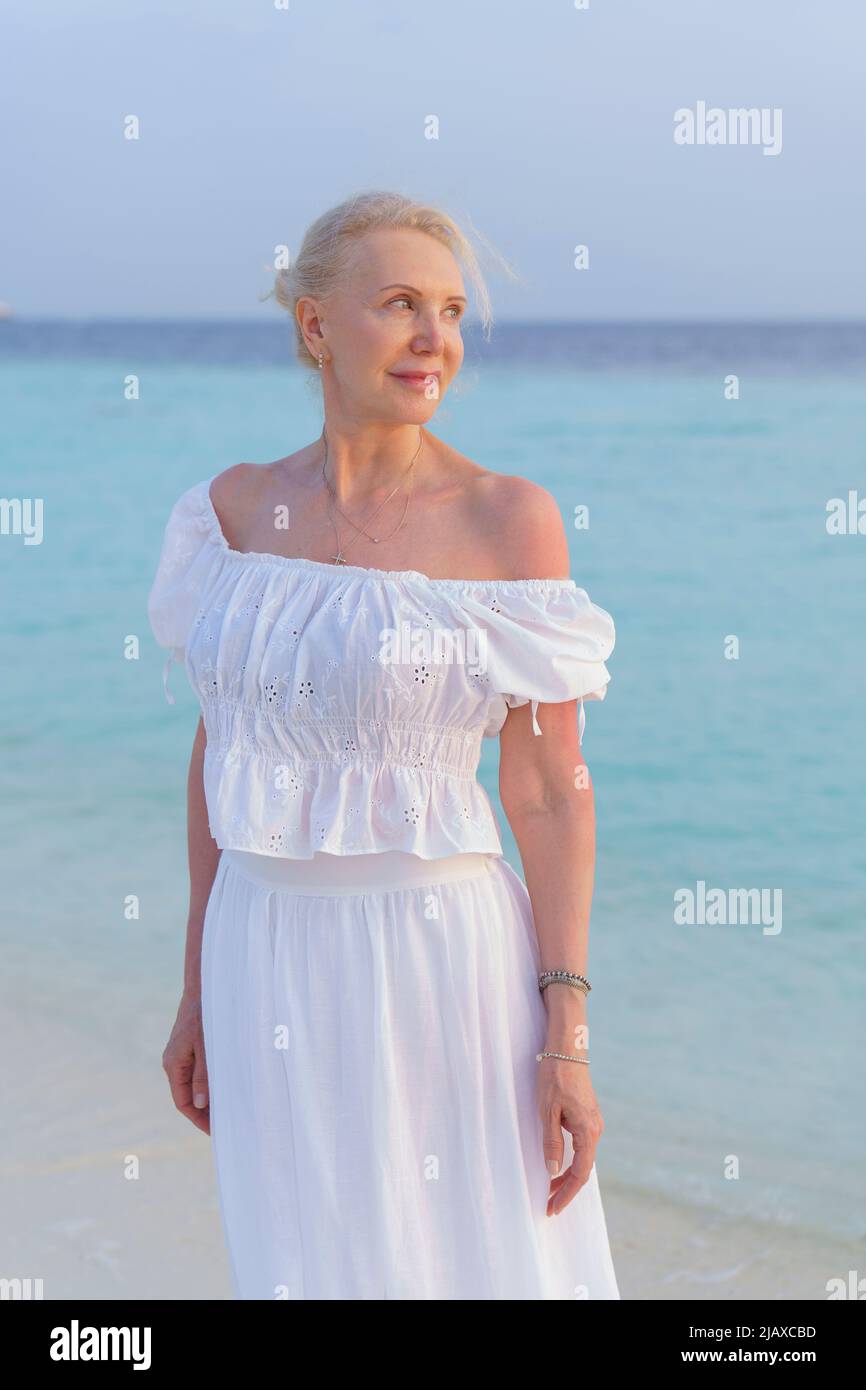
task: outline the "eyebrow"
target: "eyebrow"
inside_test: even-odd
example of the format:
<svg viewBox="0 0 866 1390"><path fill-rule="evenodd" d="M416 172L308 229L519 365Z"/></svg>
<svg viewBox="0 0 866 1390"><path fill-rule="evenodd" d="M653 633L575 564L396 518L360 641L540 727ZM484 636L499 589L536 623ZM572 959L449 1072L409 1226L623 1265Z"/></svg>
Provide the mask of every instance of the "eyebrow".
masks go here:
<svg viewBox="0 0 866 1390"><path fill-rule="evenodd" d="M419 290L407 284L398 283L396 284L388 285L380 288L380 293L393 288L401 288L409 290L420 297L423 297L423 293ZM459 300L465 304L467 301L465 296L455 293L446 296L451 299Z"/></svg>

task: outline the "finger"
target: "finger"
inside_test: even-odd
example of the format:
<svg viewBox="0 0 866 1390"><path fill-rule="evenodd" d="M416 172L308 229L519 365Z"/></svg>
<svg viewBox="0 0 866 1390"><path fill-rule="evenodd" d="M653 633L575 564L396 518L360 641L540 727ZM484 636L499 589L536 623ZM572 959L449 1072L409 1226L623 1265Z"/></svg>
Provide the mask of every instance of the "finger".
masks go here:
<svg viewBox="0 0 866 1390"><path fill-rule="evenodd" d="M193 1104L200 1109L206 1109L209 1104L209 1091L207 1073L204 1056L201 1052L196 1055L196 1060L192 1084L192 1094Z"/></svg>
<svg viewBox="0 0 866 1390"><path fill-rule="evenodd" d="M177 1109L197 1127L206 1133L210 1134L209 1119L209 1105L202 1107L196 1107L193 1102L193 1085L190 1073L194 1070L193 1059L186 1062L172 1064L167 1068L167 1072L173 1101ZM207 1097L207 1086L205 1085L204 1092Z"/></svg>
<svg viewBox="0 0 866 1390"><path fill-rule="evenodd" d="M547 1169L552 1179L560 1173L562 1165L564 1150L564 1145L560 1113L558 1109L547 1113L543 1120L543 1152Z"/></svg>
<svg viewBox="0 0 866 1390"><path fill-rule="evenodd" d="M592 1170L593 1157L584 1153L576 1154L571 1165L561 1176L557 1183L556 1190L550 1194L547 1211L549 1215L557 1215L570 1203L587 1181Z"/></svg>
<svg viewBox="0 0 866 1390"><path fill-rule="evenodd" d="M207 1135L211 1134L210 1124L209 1109L199 1109L192 1105L180 1108L181 1113L185 1115L193 1125Z"/></svg>

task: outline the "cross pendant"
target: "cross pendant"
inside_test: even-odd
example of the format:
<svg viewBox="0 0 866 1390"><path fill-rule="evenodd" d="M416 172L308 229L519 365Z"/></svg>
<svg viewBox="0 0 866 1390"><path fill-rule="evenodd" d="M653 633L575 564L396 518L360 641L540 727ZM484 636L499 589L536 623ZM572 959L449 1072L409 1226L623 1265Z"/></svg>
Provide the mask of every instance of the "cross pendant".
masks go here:
<svg viewBox="0 0 866 1390"><path fill-rule="evenodd" d="M338 564L347 564L346 560L343 558L341 552L336 555L332 556L332 562Z"/></svg>

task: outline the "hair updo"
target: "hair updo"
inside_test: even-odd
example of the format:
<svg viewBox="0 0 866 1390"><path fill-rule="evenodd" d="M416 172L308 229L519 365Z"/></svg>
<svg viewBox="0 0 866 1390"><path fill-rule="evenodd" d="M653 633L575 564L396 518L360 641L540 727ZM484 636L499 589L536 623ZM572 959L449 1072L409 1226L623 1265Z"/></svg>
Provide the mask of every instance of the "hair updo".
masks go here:
<svg viewBox="0 0 866 1390"><path fill-rule="evenodd" d="M374 191L353 196L322 214L307 229L299 251L291 266L277 270L274 287L264 298L274 297L291 315L295 333L297 361L304 367L317 370L318 364L307 347L296 313L297 302L306 295L323 300L339 286L350 265L353 240L372 230L384 227L416 229L434 237L450 250L473 285L481 324L488 340L493 318L489 296L473 246L451 216L434 207L391 192ZM511 269L499 254L493 253L509 275Z"/></svg>

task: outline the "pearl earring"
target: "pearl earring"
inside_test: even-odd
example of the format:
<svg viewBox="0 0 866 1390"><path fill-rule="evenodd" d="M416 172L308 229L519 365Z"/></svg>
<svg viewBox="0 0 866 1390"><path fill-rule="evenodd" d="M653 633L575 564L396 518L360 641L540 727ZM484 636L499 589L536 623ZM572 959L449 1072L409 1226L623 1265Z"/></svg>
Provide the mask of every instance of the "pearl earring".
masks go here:
<svg viewBox="0 0 866 1390"><path fill-rule="evenodd" d="M323 367L323 353L321 350L318 355L318 367L321 371Z"/></svg>

